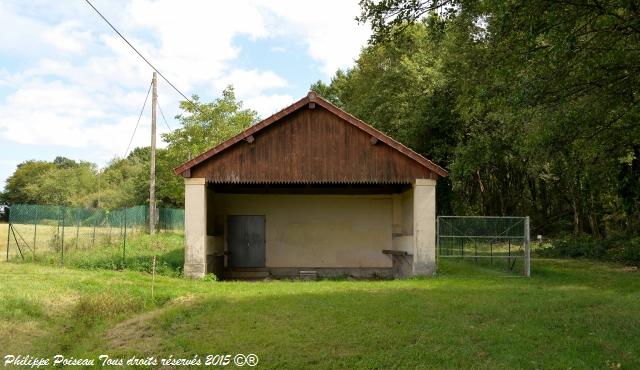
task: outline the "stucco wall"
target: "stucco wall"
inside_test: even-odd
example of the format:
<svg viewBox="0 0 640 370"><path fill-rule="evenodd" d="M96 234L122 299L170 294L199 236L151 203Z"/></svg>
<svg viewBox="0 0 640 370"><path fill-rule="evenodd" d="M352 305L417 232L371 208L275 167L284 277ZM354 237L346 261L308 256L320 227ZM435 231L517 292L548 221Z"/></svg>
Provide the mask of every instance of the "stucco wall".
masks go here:
<svg viewBox="0 0 640 370"><path fill-rule="evenodd" d="M192 277L203 277L206 271L206 230L207 208L207 192L205 184L205 179L199 178L188 178L184 180L185 186L185 259L184 270L185 276Z"/></svg>
<svg viewBox="0 0 640 370"><path fill-rule="evenodd" d="M223 231L226 223L226 215L266 215L266 267L392 267L392 262L390 257L382 253L382 249L390 249L392 244L392 195L255 195L233 194L212 194L214 199L211 203L216 221L215 232Z"/></svg>

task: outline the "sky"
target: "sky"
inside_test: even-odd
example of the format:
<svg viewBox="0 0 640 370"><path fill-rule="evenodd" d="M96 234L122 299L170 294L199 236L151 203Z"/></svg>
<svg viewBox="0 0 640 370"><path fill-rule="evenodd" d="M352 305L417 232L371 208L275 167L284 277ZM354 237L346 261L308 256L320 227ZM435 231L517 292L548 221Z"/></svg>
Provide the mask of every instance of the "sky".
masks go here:
<svg viewBox="0 0 640 370"><path fill-rule="evenodd" d="M151 81L152 71L83 0L0 0L0 189L18 164L26 160L52 160L57 156L94 162L103 167L111 158L124 156ZM91 0L95 7L173 83L188 96L196 94L206 101L219 97L226 85L233 84L238 99L265 118L304 96L312 83L318 80L328 81L338 68L349 68L370 36L370 28L355 21L359 11L357 0L326 0L322 2L282 0L213 1L208 0ZM180 126L175 118L181 96L159 78L158 103L167 120L158 119L158 134ZM149 145L150 137L150 109L148 104L133 140L132 147Z"/></svg>

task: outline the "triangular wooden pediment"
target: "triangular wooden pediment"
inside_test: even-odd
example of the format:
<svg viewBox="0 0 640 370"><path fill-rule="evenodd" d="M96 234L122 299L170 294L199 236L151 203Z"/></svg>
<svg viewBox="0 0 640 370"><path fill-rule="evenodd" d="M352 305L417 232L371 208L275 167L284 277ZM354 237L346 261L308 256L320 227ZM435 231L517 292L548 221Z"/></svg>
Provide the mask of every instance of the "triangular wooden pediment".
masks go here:
<svg viewBox="0 0 640 370"><path fill-rule="evenodd" d="M175 173L187 177L204 178L213 183L280 184L293 183L297 184L350 183L407 184L418 178L436 178L448 175L446 171L435 164L311 92L308 96L175 169Z"/></svg>

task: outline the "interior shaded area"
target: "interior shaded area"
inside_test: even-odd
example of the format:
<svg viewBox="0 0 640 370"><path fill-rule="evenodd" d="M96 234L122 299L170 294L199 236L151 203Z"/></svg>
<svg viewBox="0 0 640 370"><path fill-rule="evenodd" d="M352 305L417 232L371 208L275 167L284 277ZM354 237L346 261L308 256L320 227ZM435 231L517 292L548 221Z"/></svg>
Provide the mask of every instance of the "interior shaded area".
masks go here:
<svg viewBox="0 0 640 370"><path fill-rule="evenodd" d="M413 184L333 183L318 183L310 184L290 183L274 184L260 183L223 184L207 181L205 185L207 204L207 270L228 279L290 278L301 277L307 270L318 277L388 278L396 276L405 276L411 273L412 264L413 204ZM240 220L246 220L247 224L237 225Z"/></svg>

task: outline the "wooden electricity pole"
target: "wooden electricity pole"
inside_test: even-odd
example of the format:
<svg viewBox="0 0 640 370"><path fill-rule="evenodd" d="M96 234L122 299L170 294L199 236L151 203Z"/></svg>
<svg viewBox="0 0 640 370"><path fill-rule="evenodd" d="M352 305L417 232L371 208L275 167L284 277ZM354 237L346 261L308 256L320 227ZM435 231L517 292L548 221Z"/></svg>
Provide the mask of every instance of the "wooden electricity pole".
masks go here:
<svg viewBox="0 0 640 370"><path fill-rule="evenodd" d="M151 147L150 170L150 187L149 192L150 196L149 201L149 230L150 234L155 234L156 228L156 200L155 191L156 169L156 116L157 94L157 81L156 72L153 72L152 85L152 111L151 134Z"/></svg>

